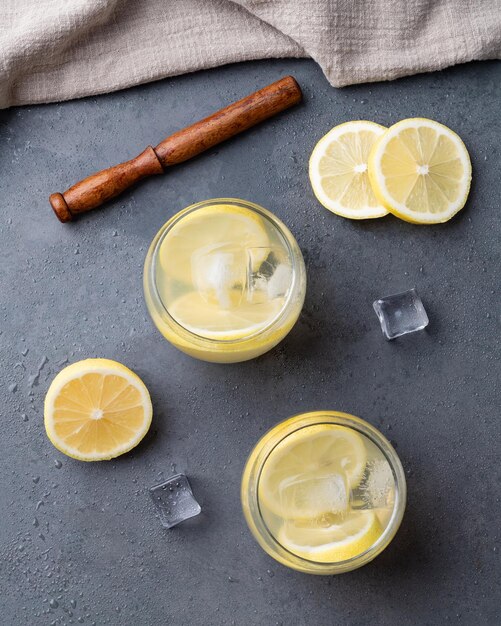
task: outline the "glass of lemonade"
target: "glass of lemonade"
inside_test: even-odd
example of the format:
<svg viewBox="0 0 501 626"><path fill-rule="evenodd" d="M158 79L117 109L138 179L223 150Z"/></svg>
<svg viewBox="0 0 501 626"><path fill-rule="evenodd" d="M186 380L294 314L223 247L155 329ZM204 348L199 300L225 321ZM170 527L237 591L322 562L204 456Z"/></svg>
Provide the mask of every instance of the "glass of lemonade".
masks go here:
<svg viewBox="0 0 501 626"><path fill-rule="evenodd" d="M292 234L273 214L258 205L238 199L214 199L195 204L178 213L162 227L152 242L145 261L144 286L146 305L156 326L168 341L191 356L208 361L221 362L238 362L256 357L269 350L285 337L297 320L304 301L306 282L305 266L301 252Z"/></svg>
<svg viewBox="0 0 501 626"><path fill-rule="evenodd" d="M264 550L282 564L306 573L319 574L334 574L350 571L371 561L392 541L402 520L406 499L406 484L402 465L393 447L379 431L363 420L345 413L326 411L301 414L280 423L263 436L251 452L243 473L241 492L244 515L253 535Z"/></svg>

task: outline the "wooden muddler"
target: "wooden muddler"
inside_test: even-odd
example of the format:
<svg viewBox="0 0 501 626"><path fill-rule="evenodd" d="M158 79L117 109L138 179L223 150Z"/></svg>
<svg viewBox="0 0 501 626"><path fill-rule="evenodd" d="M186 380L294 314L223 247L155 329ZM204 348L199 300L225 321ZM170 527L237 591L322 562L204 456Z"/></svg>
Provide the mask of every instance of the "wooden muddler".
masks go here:
<svg viewBox="0 0 501 626"><path fill-rule="evenodd" d="M121 193L138 181L153 174L162 174L168 167L185 161L292 106L301 100L302 94L299 86L293 77L288 76L238 101L202 120L166 138L154 148L149 146L135 158L96 173L75 184L63 193L54 193L50 195L49 201L61 223L71 221L78 215L93 209Z"/></svg>

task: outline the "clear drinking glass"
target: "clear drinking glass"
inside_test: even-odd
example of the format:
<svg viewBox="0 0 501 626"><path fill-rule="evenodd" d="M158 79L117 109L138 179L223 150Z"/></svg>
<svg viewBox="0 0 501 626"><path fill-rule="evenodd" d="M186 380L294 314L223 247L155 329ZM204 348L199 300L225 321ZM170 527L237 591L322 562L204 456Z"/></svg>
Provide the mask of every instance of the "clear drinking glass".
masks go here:
<svg viewBox="0 0 501 626"><path fill-rule="evenodd" d="M147 308L155 324L166 339L183 352L202 360L227 363L247 360L258 356L271 349L285 337L297 320L304 302L306 279L303 257L295 239L285 225L266 209L247 201L223 198L197 203L183 210L169 220L156 235L147 254L144 271L144 289Z"/></svg>
<svg viewBox="0 0 501 626"><path fill-rule="evenodd" d="M353 570L371 561L386 548L396 534L403 517L406 501L406 484L402 465L393 447L379 431L366 422L349 414L332 411L321 411L301 414L279 423L260 439L250 454L243 473L241 495L244 516L253 535L262 548L277 561L296 570L313 574L336 574Z"/></svg>

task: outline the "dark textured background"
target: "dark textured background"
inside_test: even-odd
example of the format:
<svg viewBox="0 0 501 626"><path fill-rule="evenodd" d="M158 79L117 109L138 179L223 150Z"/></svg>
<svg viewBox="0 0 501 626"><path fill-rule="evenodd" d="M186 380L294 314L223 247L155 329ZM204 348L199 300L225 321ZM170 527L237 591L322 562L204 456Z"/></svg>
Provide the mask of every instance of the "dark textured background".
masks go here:
<svg viewBox="0 0 501 626"><path fill-rule="evenodd" d="M0 598L2 624L221 625L361 625L500 624L500 400L499 367L500 193L500 63L486 62L387 83L333 90L312 61L269 61L244 64L172 79L95 99L0 111L0 409L1 427L0 448ZM240 477L247 454L263 432L292 413L323 408L352 412L380 428L395 445L407 473L409 496L404 523L391 546L368 567L337 577L313 577L291 571L274 562L255 544L244 523L239 504ZM149 321L142 295L142 266L148 245L159 227L174 213L193 202L217 196L236 196L260 203L278 215L295 234L306 258L309 282L304 312L288 338L274 351L249 363L225 366L194 361L167 344ZM307 179L307 161L314 144L332 126L351 119L369 119L387 125L409 116L429 116L454 128L466 142L474 165L473 188L466 209L445 226L417 227L391 217L363 223L352 222L330 214L315 201ZM52 214L46 197L95 170L130 157L174 131L287 73L294 73L304 90L305 104L200 157L138 187L103 210L63 227ZM153 397L154 421L147 439L132 453L110 463L85 464L66 458L52 447L43 430L43 398L51 379L66 362L99 355L124 362L143 378ZM374 298L416 286L431 318L428 330L390 342L384 340L371 304ZM203 507L202 515L172 531L162 530L146 490L176 470L186 472Z"/></svg>

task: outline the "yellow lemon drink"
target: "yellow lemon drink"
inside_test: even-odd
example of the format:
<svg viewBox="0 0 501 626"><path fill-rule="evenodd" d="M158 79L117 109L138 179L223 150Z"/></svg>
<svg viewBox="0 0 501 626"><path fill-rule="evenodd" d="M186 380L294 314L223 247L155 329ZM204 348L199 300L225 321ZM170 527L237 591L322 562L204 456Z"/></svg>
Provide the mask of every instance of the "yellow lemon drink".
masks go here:
<svg viewBox="0 0 501 626"><path fill-rule="evenodd" d="M285 225L266 209L252 203L235 199L213 199L190 206L173 217L160 230L151 245L145 261L144 284L146 304L154 323L167 340L184 352L199 359L217 362L239 362L259 356L281 341L294 325L303 306L306 284L304 261L296 241Z"/></svg>
<svg viewBox="0 0 501 626"><path fill-rule="evenodd" d="M241 495L244 514L252 533L264 550L282 564L306 573L319 574L335 574L352 570L372 560L389 544L399 527L405 510L406 487L403 469L394 449L381 433L365 421L344 413L327 411L301 414L279 424L262 437L251 453L244 470Z"/></svg>

